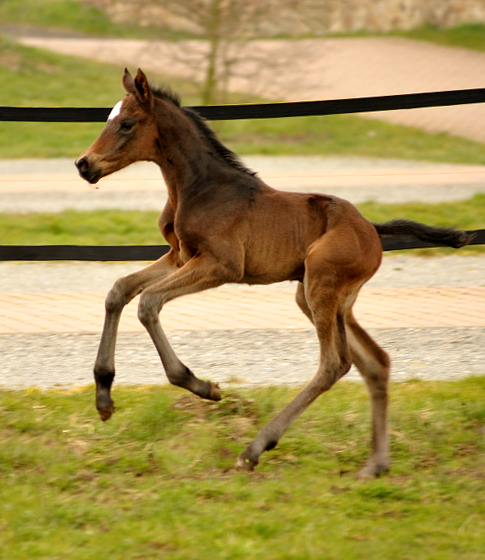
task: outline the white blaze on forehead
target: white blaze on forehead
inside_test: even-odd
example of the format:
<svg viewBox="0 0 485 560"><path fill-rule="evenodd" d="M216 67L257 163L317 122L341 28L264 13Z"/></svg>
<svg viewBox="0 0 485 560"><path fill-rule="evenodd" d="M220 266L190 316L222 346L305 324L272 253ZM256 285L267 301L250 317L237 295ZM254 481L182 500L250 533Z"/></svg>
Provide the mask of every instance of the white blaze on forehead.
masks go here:
<svg viewBox="0 0 485 560"><path fill-rule="evenodd" d="M114 107L108 117L108 121L112 120L115 118L120 114L123 102L123 100L121 101L119 101Z"/></svg>

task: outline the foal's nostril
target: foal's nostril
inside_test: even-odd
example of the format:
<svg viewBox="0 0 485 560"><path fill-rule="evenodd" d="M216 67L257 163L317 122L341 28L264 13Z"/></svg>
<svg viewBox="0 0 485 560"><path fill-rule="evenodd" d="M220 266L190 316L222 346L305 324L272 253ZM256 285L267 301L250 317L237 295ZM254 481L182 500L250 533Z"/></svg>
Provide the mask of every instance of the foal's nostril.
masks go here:
<svg viewBox="0 0 485 560"><path fill-rule="evenodd" d="M89 168L89 164L87 159L83 157L76 161L75 163L78 169L81 173L85 173L87 172Z"/></svg>

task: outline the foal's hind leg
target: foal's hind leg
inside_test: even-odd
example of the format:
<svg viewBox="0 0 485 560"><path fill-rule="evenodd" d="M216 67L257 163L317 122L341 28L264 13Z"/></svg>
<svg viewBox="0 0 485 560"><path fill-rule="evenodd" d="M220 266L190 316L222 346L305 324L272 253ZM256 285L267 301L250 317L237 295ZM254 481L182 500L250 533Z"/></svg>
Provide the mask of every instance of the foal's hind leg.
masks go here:
<svg viewBox="0 0 485 560"><path fill-rule="evenodd" d="M346 317L346 326L347 340L351 351L352 361L361 373L365 380L371 397L372 409L372 454L366 465L359 473L359 477L363 478L377 476L389 470L389 460L387 414L388 388L390 361L388 356L360 326L355 319L350 309ZM296 301L303 312L313 323L313 315L306 299L303 284L300 283L297 290Z"/></svg>
<svg viewBox="0 0 485 560"><path fill-rule="evenodd" d="M365 380L370 394L372 407L372 454L364 468L360 471L359 476L365 478L376 476L389 470L389 454L387 408L388 402L388 383L390 372L390 360L386 352L382 350L357 322L350 309L346 319L347 335L353 361Z"/></svg>
<svg viewBox="0 0 485 560"><path fill-rule="evenodd" d="M331 388L350 369L351 359L347 343L344 323L345 309L345 297L341 296L340 289L333 286L332 275L330 270L328 281L322 274L311 284L310 297L304 301L303 286L299 286L297 294L297 301L304 312L315 325L320 343L320 362L316 373L307 385L290 404L262 429L253 441L239 457L235 467L246 470L252 470L258 463L260 454L264 451L273 449L285 431L298 416L320 395Z"/></svg>
<svg viewBox="0 0 485 560"><path fill-rule="evenodd" d="M298 285L295 299L302 312L305 314L312 324L314 324L313 315L311 310L306 299L304 286L302 282L298 282Z"/></svg>
<svg viewBox="0 0 485 560"><path fill-rule="evenodd" d="M171 252L142 270L117 280L108 294L105 303L105 321L94 369L94 374L96 385L96 406L103 421L108 420L114 411L114 405L110 395L110 390L115 374L115 347L118 328L123 308L144 288L153 282L162 278L177 269L175 254Z"/></svg>

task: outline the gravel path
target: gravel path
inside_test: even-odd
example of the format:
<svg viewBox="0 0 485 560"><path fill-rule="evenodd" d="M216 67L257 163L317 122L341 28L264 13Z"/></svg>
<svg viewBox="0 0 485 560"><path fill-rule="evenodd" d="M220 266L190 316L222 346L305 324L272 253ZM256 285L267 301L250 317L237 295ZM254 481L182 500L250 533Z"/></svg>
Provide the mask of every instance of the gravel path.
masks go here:
<svg viewBox="0 0 485 560"><path fill-rule="evenodd" d="M194 331L170 331L168 336L179 356L199 375L227 385L233 383L256 386L281 383L297 385L305 383L317 368L318 343L313 329L273 329L268 330ZM370 330L374 337L393 357L392 379L398 381L409 379L455 379L472 374L483 374L485 370L485 328L456 328L412 329L402 328ZM0 335L0 386L19 388L35 385L44 388L56 386L69 387L92 383L92 368L100 335L80 334L40 334L36 335ZM67 285L71 291L106 291L117 277L139 269L144 263L0 263L0 293L33 292L64 292ZM485 286L485 257L462 257L458 255L430 259L398 255L386 257L380 270L369 284L375 287L430 286ZM117 383L142 384L167 383L157 354L148 336L143 333L120 334L117 350ZM359 379L358 373L352 370L346 379Z"/></svg>
<svg viewBox="0 0 485 560"><path fill-rule="evenodd" d="M61 293L68 291L79 292L107 292L117 278L139 270L147 263L139 262L122 263L114 262L101 263L96 262L0 262L0 293L40 292ZM440 257L426 258L387 253L378 272L366 285L370 287L404 287L408 286L419 287L448 286L485 286L485 256L468 256L452 255ZM275 286L287 286L286 282ZM254 288L264 290L265 286Z"/></svg>
<svg viewBox="0 0 485 560"><path fill-rule="evenodd" d="M318 342L313 330L271 330L232 331L173 331L167 335L178 356L200 377L222 383L256 386L281 384L292 385L303 385L316 370L318 357ZM458 379L471 374L485 374L485 328L448 328L443 329L392 329L370 330L371 334L392 356L392 380L399 381L411 379L442 380ZM93 382L92 370L99 340L99 335L76 334L48 335L0 335L2 362L0 369L0 386L19 388L34 386L43 388L82 386ZM117 349L117 383L134 384L159 384L167 382L157 354L147 334L120 334ZM360 376L353 368L345 379L359 380Z"/></svg>

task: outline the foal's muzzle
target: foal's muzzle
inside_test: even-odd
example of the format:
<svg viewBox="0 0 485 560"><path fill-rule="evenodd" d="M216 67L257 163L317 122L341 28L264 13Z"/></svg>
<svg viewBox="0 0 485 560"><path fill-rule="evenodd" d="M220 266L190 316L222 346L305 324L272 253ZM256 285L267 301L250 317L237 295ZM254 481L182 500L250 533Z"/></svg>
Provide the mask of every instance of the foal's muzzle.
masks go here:
<svg viewBox="0 0 485 560"><path fill-rule="evenodd" d="M102 170L98 168L99 169L94 169L91 165L87 157L80 157L75 163L81 177L89 182L89 183L94 184L98 182L102 175Z"/></svg>

